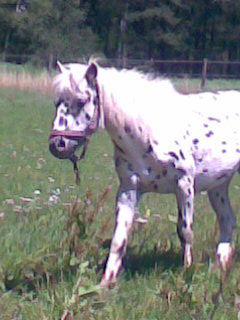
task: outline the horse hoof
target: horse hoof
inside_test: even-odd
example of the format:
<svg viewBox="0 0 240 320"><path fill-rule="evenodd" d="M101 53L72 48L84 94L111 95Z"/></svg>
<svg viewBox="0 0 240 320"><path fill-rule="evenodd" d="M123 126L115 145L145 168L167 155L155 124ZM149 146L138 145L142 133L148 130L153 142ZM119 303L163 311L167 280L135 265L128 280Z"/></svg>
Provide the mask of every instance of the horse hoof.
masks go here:
<svg viewBox="0 0 240 320"><path fill-rule="evenodd" d="M230 243L219 243L217 250L217 254L216 252L217 258L221 268L222 268L225 272L228 267L231 261L233 254L234 251Z"/></svg>
<svg viewBox="0 0 240 320"><path fill-rule="evenodd" d="M115 281L106 279L103 277L100 283L101 288L106 289L110 289L116 285L116 279Z"/></svg>

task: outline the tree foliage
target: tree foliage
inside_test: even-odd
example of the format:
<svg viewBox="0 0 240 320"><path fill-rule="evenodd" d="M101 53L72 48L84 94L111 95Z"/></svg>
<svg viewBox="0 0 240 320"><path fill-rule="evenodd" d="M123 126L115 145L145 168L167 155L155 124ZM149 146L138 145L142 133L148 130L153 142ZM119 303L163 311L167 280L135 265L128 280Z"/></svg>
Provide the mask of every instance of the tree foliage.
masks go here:
<svg viewBox="0 0 240 320"><path fill-rule="evenodd" d="M0 52L5 60L20 59L20 62L31 59L29 55L33 56L35 60L46 63L54 61L59 58L63 60L74 60L89 56L93 54L103 55L110 58L170 59L200 59L205 58L229 60L235 60L240 58L240 27L239 23L240 9L240 2L232 0L203 0L199 1L191 0L138 0L134 1L128 0L121 1L115 0L18 0L0 1ZM16 10L17 6L22 5L23 10ZM16 59L14 55L19 55Z"/></svg>

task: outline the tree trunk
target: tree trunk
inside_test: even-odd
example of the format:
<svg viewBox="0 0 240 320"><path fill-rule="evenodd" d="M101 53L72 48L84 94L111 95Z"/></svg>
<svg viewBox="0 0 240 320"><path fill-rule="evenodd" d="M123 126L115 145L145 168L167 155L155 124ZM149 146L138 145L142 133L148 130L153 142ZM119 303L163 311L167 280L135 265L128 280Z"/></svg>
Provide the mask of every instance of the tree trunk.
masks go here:
<svg viewBox="0 0 240 320"><path fill-rule="evenodd" d="M3 61L6 62L6 57L8 48L10 35L11 34L11 30L10 28L7 32L4 43L3 54L2 53Z"/></svg>

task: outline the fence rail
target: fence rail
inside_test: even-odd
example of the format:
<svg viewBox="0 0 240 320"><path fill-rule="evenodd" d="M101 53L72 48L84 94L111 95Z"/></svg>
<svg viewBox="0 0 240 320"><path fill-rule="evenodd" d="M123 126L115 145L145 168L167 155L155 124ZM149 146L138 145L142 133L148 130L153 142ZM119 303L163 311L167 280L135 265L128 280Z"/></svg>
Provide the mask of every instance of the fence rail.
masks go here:
<svg viewBox="0 0 240 320"><path fill-rule="evenodd" d="M178 77L201 78L201 86L204 87L206 79L224 78L225 79L240 79L240 61L230 61L210 60L206 59L200 60L173 60L151 59L150 60L144 59L114 59L100 58L100 64L104 66L111 66L119 68L136 68L146 72L152 72L168 77ZM54 68L56 63L52 56L45 59L36 55L28 55L26 54L16 55L9 54L3 57L0 54L0 62L6 61L19 64L24 64L28 62L35 64L45 65L49 69ZM85 62L88 60L80 58L79 59L69 60L61 59L62 62Z"/></svg>

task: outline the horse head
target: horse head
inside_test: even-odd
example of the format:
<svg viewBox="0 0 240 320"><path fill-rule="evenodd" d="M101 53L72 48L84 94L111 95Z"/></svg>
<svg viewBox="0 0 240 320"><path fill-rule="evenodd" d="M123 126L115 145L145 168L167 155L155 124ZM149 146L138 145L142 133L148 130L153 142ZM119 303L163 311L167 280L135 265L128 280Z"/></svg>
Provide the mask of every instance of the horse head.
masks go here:
<svg viewBox="0 0 240 320"><path fill-rule="evenodd" d="M78 148L85 144L91 134L98 128L100 115L99 94L97 79L97 64L91 63L86 69L86 66L82 66L84 73L80 76L68 69L58 62L60 73L56 78L54 83L56 91L56 100L55 104L56 108L56 113L53 121L49 139L49 148L51 153L56 157L62 159L69 159L73 161L75 158L74 154L77 148Z"/></svg>

